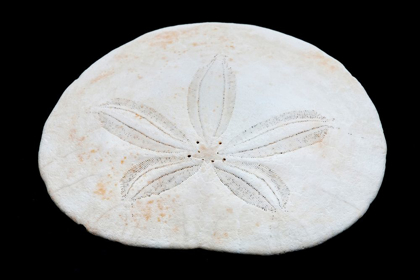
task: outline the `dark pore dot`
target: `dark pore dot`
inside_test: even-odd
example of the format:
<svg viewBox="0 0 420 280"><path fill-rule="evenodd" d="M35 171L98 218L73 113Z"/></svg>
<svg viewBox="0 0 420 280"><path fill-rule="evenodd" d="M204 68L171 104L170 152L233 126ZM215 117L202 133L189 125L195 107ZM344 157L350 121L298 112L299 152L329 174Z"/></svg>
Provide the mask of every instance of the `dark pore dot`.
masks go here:
<svg viewBox="0 0 420 280"><path fill-rule="evenodd" d="M191 157L191 155L188 155L188 157Z"/></svg>
<svg viewBox="0 0 420 280"><path fill-rule="evenodd" d="M221 143L223 142L219 142L219 145L223 144Z"/></svg>
<svg viewBox="0 0 420 280"><path fill-rule="evenodd" d="M199 141L196 141L197 144L199 144Z"/></svg>

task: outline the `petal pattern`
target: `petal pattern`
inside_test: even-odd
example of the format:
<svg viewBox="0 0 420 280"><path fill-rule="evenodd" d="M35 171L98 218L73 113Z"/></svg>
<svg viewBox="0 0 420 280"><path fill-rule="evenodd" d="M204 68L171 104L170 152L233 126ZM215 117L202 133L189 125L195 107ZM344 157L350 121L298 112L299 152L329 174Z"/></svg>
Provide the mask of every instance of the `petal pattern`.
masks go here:
<svg viewBox="0 0 420 280"><path fill-rule="evenodd" d="M124 99L115 99L100 106L97 111L103 127L107 130L121 139L137 146L141 148L158 152L171 153L182 152L182 150L188 150L188 139L175 125L162 115L153 109L145 105L138 104L132 101Z"/></svg>
<svg viewBox="0 0 420 280"><path fill-rule="evenodd" d="M260 158L272 156L278 154L283 154L308 146L312 145L323 140L330 126L326 124L327 119L314 111L293 111L272 118L252 126L235 137L226 145L224 149L219 151L220 154L230 155L239 157L254 158Z"/></svg>
<svg viewBox="0 0 420 280"><path fill-rule="evenodd" d="M220 55L216 55L214 59L205 67L198 70L195 75L190 85L187 99L189 116L192 124L198 135L202 138L204 142L211 146L213 141L225 131L231 118L233 112L236 95L236 86L234 74L227 64L225 56Z"/></svg>
<svg viewBox="0 0 420 280"><path fill-rule="evenodd" d="M233 167L216 163L214 166L217 175L222 183L230 189L232 193L247 203L253 205L262 209L266 211L276 211L275 205L272 204L266 196L266 194L262 193L260 189L260 185L246 178L247 177L245 173Z"/></svg>
<svg viewBox="0 0 420 280"><path fill-rule="evenodd" d="M123 177L120 182L122 195L124 199L136 199L150 196L154 194L157 195L174 187L180 184L195 174L199 170L202 163L201 161L193 159L188 159L184 157L156 157L141 162L132 167Z"/></svg>
<svg viewBox="0 0 420 280"><path fill-rule="evenodd" d="M262 164L254 162L238 161L229 161L227 164L235 167L247 173L251 176L258 178L261 184L268 187L271 190L268 192L267 199L277 208L284 208L288 200L290 192L286 185L277 174L268 167Z"/></svg>
<svg viewBox="0 0 420 280"><path fill-rule="evenodd" d="M197 173L203 165L211 164L220 181L235 195L244 202L266 211L275 211L285 208L290 194L289 188L276 173L267 166L250 159L255 158L263 158L286 153L321 142L326 135L330 127L326 118L315 111L306 110L289 112L278 115L252 126L224 144L219 141L218 145L213 143L220 138L227 128L233 113L236 95L236 82L234 73L228 66L226 56L216 55L210 63L197 71L188 89L187 102L188 113L191 123L199 138L192 142L169 120L152 108L130 100L118 98L101 105L96 111L104 129L123 140L143 149L161 153L152 158L140 162L127 171L120 181L122 198L129 200L139 199L159 194L179 185Z"/></svg>
<svg viewBox="0 0 420 280"><path fill-rule="evenodd" d="M264 210L275 211L279 209L283 209L286 205L289 194L289 190L285 184L278 175L274 173L271 169L261 164L241 161L243 162L233 162L222 164L218 162L214 164L215 169L218 176L222 183L226 185L235 195L246 202Z"/></svg>

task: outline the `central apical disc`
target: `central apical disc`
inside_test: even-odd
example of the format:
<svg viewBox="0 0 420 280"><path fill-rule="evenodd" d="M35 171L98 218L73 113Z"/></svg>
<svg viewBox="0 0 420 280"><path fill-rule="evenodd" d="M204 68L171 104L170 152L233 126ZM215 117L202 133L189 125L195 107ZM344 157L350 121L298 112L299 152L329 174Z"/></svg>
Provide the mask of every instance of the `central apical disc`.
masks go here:
<svg viewBox="0 0 420 280"><path fill-rule="evenodd" d="M318 244L345 229L363 215L380 187L385 165L386 145L377 112L362 87L341 64L312 45L278 32L254 26L216 23L207 23L171 27L146 34L106 55L88 69L65 92L45 125L39 155L41 172L51 197L64 212L91 232L109 239L136 246L176 248L201 248L253 254L275 254Z"/></svg>

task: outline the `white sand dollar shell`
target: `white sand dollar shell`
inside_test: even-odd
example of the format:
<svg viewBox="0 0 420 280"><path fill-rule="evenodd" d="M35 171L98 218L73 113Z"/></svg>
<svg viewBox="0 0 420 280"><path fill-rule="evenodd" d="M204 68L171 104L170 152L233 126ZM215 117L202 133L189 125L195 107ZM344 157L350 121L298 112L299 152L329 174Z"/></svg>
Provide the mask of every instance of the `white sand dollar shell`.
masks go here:
<svg viewBox="0 0 420 280"><path fill-rule="evenodd" d="M112 51L88 68L64 93L45 124L39 152L39 168L50 195L61 210L94 234L129 245L164 248L201 248L231 252L259 254L277 254L317 245L346 229L364 214L380 188L385 169L386 145L380 121L374 106L363 88L340 63L312 45L282 33L250 25L214 23L201 23L164 28L144 35Z"/></svg>

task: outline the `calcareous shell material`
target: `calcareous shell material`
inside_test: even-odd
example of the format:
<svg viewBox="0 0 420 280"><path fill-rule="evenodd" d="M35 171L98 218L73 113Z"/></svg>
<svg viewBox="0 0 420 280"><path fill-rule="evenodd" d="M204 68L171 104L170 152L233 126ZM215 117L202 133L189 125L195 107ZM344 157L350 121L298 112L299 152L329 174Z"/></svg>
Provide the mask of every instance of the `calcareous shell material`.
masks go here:
<svg viewBox="0 0 420 280"><path fill-rule="evenodd" d="M363 88L340 63L312 45L282 33L251 25L216 23L203 23L169 27L146 34L110 52L91 66L67 88L45 124L39 152L39 167L50 196L62 211L93 234L129 245L159 248L200 248L240 253L263 254L279 254L316 245L346 229L364 214L379 190L385 170L386 144L377 111Z"/></svg>

